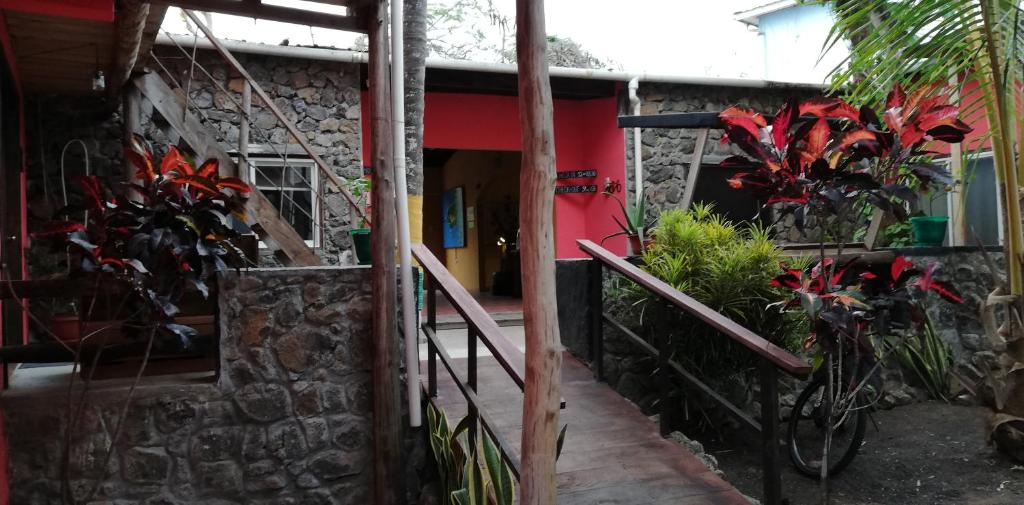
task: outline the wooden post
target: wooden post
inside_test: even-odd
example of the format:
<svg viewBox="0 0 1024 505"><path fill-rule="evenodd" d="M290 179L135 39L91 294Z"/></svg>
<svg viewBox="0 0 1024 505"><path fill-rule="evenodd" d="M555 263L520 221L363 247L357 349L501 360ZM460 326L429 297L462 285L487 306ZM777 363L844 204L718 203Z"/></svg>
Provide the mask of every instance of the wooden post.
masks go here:
<svg viewBox="0 0 1024 505"><path fill-rule="evenodd" d="M247 80L243 80L243 86L241 96L241 106L239 126L239 139L238 152L239 156L238 169L240 178L245 181L249 181L249 169L248 152L250 132L250 123L252 88L251 83Z"/></svg>
<svg viewBox="0 0 1024 505"><path fill-rule="evenodd" d="M521 125L522 151L520 223L521 235L521 268L526 346L526 367L522 443L521 505L547 505L556 503L556 444L559 422L561 363L562 359L557 314L555 283L555 250L553 238L553 208L555 176L555 149L553 129L553 106L546 55L547 42L545 29L543 0L517 0L517 54L519 73L518 85Z"/></svg>
<svg viewBox="0 0 1024 505"><path fill-rule="evenodd" d="M777 376L777 372L773 364L763 359L759 363L760 374L761 408L761 427L763 447L763 490L762 503L769 505L781 505L782 501L781 492L781 463L779 451L779 408Z"/></svg>
<svg viewBox="0 0 1024 505"><path fill-rule="evenodd" d="M369 85L372 151L370 158L373 171L372 199L374 211L372 231L372 300L373 395L374 411L373 427L375 455L374 462L374 504L379 505L395 505L405 500L404 473L402 469L402 424L400 420L399 385L399 354L398 349L396 259L397 221L395 210L395 196L391 118L389 53L386 0L375 0L370 6L368 42L369 52Z"/></svg>
<svg viewBox="0 0 1024 505"><path fill-rule="evenodd" d="M123 146L126 148L130 147L133 135L138 134L142 135L141 118L141 104L142 96L140 91L134 86L127 86L122 93L123 139ZM129 164L125 164L125 181L130 184L141 184L141 179L138 175L137 171ZM141 202L142 197L138 192L129 190L126 194L128 198L134 201Z"/></svg>
<svg viewBox="0 0 1024 505"><path fill-rule="evenodd" d="M705 147L708 139L709 132L709 128L701 128L698 132L692 157L687 176L682 203L682 209L687 210L689 209L693 199L699 175Z"/></svg>

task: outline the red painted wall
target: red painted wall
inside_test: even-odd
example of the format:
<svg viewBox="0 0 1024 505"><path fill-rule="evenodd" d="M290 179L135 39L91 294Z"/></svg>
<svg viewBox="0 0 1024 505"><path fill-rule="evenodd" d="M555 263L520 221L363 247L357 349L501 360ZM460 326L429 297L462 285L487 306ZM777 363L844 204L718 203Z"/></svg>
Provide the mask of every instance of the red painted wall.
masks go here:
<svg viewBox="0 0 1024 505"><path fill-rule="evenodd" d="M0 9L11 10L35 14L82 19L105 22L112 22L114 18L114 0L0 0Z"/></svg>
<svg viewBox="0 0 1024 505"><path fill-rule="evenodd" d="M424 148L521 151L521 142L517 97L478 94L428 93L425 100ZM601 192L605 178L625 182L625 152L624 133L616 126L617 100L613 97L588 100L554 100L554 114L556 165L559 171L593 169L599 174L593 179L563 180L558 184L596 184ZM555 233L556 257L560 259L583 257L574 241L585 238L597 242L617 230L613 217L621 212L616 201L599 193L555 195ZM626 238L617 237L606 241L605 246L621 256L626 253ZM370 151L369 121L364 121L362 127L364 160ZM364 92L362 101L364 118L369 118L368 98Z"/></svg>
<svg viewBox="0 0 1024 505"><path fill-rule="evenodd" d="M7 27L6 17L0 10L0 46L2 50L13 80L18 98L19 130L19 143L23 154L25 152L26 140L24 105L24 100L16 61ZM6 412L0 412L0 505L7 505L9 501L8 460L8 445L6 433ZM27 209L25 193L26 189L26 169L25 160L23 155L19 173L19 180L22 205L20 207L21 211L20 222L23 252L27 245ZM28 343L28 320L27 313L22 314L23 342ZM27 278L27 265L22 254L22 263L20 267L22 274L22 278ZM2 323L2 305L0 305L0 323ZM0 378L0 382L6 382L6 376Z"/></svg>

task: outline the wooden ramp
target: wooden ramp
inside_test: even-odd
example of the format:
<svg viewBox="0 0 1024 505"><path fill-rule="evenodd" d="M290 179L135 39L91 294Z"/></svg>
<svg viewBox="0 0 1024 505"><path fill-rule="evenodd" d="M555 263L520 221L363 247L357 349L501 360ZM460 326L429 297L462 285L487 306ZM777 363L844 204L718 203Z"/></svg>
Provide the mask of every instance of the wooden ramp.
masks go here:
<svg viewBox="0 0 1024 505"><path fill-rule="evenodd" d="M750 504L748 500L732 486L713 473L682 446L659 435L657 424L644 415L637 407L603 383L597 382L588 368L568 353L563 353L562 395L566 403L559 420L568 426L563 452L558 463L558 503L569 505L595 505L670 504L691 505ZM493 358L480 356L478 364L478 389L483 408L492 415L498 431L518 453L521 434L522 393ZM466 411L465 400L447 373L439 371L437 404L453 422L464 416ZM456 360L459 374L465 376L466 359Z"/></svg>

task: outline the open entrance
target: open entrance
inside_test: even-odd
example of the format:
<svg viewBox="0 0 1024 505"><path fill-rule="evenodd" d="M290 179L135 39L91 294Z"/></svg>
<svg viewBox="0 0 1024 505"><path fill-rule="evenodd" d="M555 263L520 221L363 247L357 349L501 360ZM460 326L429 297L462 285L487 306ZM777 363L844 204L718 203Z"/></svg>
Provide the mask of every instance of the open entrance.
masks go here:
<svg viewBox="0 0 1024 505"><path fill-rule="evenodd" d="M477 298L488 312L519 312L521 289L518 244L520 153L515 151L424 149L424 166L423 241L463 286Z"/></svg>

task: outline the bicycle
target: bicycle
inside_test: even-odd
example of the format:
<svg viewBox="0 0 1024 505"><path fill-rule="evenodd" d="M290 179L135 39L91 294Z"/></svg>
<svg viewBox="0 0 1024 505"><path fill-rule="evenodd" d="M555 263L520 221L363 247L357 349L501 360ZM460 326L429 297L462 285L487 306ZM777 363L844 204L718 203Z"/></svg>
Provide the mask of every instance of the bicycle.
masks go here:
<svg viewBox="0 0 1024 505"><path fill-rule="evenodd" d="M881 365L883 354L894 348L883 344L884 336L900 333L913 334L921 331L923 293L932 291L953 304L963 302L950 285L933 279L936 263L920 271L904 258L898 256L888 269L859 267L854 260L836 269L832 280L823 281L825 268L812 267L809 272L791 270L778 278L779 284L793 287L805 299L827 299L828 303L820 302L822 309L812 314L813 332L806 344L819 346L820 352L811 381L798 396L788 421L787 446L790 459L799 474L818 479L838 474L851 464L863 442L870 410L882 395L880 378L877 373ZM821 471L827 457L827 472Z"/></svg>

